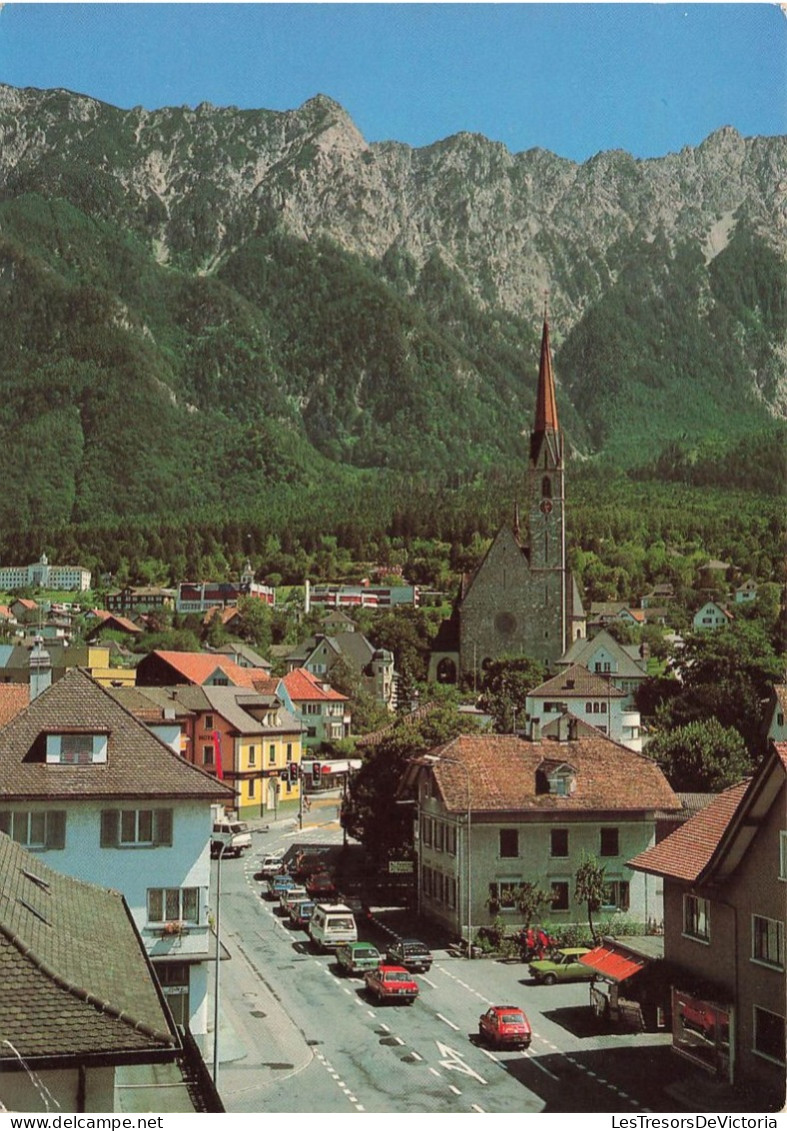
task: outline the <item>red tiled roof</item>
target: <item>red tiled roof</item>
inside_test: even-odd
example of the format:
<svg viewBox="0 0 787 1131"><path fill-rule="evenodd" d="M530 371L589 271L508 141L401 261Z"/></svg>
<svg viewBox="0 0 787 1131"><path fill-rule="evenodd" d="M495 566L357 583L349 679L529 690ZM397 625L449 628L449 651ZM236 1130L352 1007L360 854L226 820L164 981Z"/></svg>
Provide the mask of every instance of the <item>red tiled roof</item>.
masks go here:
<svg viewBox="0 0 787 1131"><path fill-rule="evenodd" d="M444 757L444 763L432 762L434 775L447 808L454 811L466 810L469 802L476 812L515 811L556 812L679 810L682 806L658 766L645 756L634 752L597 733L564 742L547 739L535 743L510 735L463 735L431 752L430 759ZM555 766L566 762L576 769L576 789L567 795L552 794L543 790L539 780L544 771L544 762Z"/></svg>
<svg viewBox="0 0 787 1131"><path fill-rule="evenodd" d="M29 685L25 683L2 683L0 687L0 727L2 727L28 705L30 700Z"/></svg>
<svg viewBox="0 0 787 1131"><path fill-rule="evenodd" d="M234 686L253 688L252 670L241 667L225 656L217 653L200 653L156 650L154 654L168 664L174 671L183 676L185 681L202 685L217 669L221 669Z"/></svg>
<svg viewBox="0 0 787 1131"><path fill-rule="evenodd" d="M745 779L721 793L708 805L658 844L633 858L628 864L634 869L690 882L694 882L709 862L749 786L749 779Z"/></svg>
<svg viewBox="0 0 787 1131"><path fill-rule="evenodd" d="M324 684L305 668L296 668L281 679L292 701L315 700L348 701L348 697L340 693L329 686Z"/></svg>

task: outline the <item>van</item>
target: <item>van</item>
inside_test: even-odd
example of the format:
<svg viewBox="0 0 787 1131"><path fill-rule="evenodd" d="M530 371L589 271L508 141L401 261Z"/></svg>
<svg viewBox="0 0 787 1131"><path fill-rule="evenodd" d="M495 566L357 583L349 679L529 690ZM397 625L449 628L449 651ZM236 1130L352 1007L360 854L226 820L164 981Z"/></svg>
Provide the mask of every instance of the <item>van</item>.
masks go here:
<svg viewBox="0 0 787 1131"><path fill-rule="evenodd" d="M210 847L212 856L217 857L221 854L225 856L231 855L240 856L251 846L252 841L248 826L243 822L224 818L214 822L211 837ZM221 850L222 844L224 847L223 854Z"/></svg>
<svg viewBox="0 0 787 1131"><path fill-rule="evenodd" d="M358 941L357 926L350 908L343 904L316 904L308 925L308 933L315 949L323 952L334 951L340 944Z"/></svg>

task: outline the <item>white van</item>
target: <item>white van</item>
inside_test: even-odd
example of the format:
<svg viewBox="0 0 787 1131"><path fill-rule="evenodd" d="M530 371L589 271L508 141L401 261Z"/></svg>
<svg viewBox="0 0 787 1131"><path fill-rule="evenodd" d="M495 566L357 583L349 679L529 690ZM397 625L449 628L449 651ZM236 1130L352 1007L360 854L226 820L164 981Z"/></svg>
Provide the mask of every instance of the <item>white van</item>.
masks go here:
<svg viewBox="0 0 787 1131"><path fill-rule="evenodd" d="M224 818L214 822L211 837L210 847L212 857L220 856L222 844L224 847L223 856L233 855L239 857L252 845L251 837L247 823Z"/></svg>
<svg viewBox="0 0 787 1131"><path fill-rule="evenodd" d="M314 948L320 951L334 951L340 944L358 941L357 927L351 909L343 904L317 904L314 909L307 929Z"/></svg>

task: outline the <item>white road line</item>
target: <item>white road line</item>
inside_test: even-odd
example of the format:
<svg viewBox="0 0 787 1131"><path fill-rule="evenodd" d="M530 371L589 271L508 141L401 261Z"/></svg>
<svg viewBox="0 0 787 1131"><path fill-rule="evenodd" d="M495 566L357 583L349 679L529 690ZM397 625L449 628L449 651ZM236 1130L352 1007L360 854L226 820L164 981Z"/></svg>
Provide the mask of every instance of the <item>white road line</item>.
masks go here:
<svg viewBox="0 0 787 1131"><path fill-rule="evenodd" d="M459 1031L459 1026L455 1024L439 1013L436 1014L437 1017L456 1031Z"/></svg>
<svg viewBox="0 0 787 1131"><path fill-rule="evenodd" d="M423 1059L420 1055L413 1051L411 1054L412 1058L416 1060L420 1061Z"/></svg>
<svg viewBox="0 0 787 1131"><path fill-rule="evenodd" d="M380 1023L380 1028L386 1032L390 1032L390 1028L384 1023Z"/></svg>
<svg viewBox="0 0 787 1131"><path fill-rule="evenodd" d="M542 1065L540 1064L538 1059L533 1057L527 1053L523 1053L523 1058L527 1059L547 1075L554 1080L559 1080L559 1077L552 1073Z"/></svg>
<svg viewBox="0 0 787 1131"><path fill-rule="evenodd" d="M436 1076L439 1077L442 1075L438 1070L431 1066L429 1066L429 1071Z"/></svg>
<svg viewBox="0 0 787 1131"><path fill-rule="evenodd" d="M427 978L423 974L420 979L432 988L436 988L436 983Z"/></svg>
<svg viewBox="0 0 787 1131"><path fill-rule="evenodd" d="M496 1063L500 1063L497 1057L493 1053L486 1049L480 1048L479 1050L490 1059Z"/></svg>
<svg viewBox="0 0 787 1131"><path fill-rule="evenodd" d="M475 1104L471 1105L471 1110L472 1110L478 1113L485 1113L485 1109L483 1109L480 1105Z"/></svg>
<svg viewBox="0 0 787 1131"><path fill-rule="evenodd" d="M451 1084L449 1084L449 1088L454 1094L458 1095L458 1096L462 1094L460 1090L458 1088Z"/></svg>

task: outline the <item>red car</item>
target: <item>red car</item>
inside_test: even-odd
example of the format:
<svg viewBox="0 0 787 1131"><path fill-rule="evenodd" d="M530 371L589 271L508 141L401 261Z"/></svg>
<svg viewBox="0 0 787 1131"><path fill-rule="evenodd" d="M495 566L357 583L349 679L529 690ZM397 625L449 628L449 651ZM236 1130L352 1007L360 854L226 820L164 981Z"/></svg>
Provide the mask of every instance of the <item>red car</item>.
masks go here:
<svg viewBox="0 0 787 1131"><path fill-rule="evenodd" d="M332 876L326 872L320 872L312 875L306 880L305 885L306 891L309 897L313 900L322 902L333 899L337 894L337 889Z"/></svg>
<svg viewBox="0 0 787 1131"><path fill-rule="evenodd" d="M523 1010L517 1006L493 1006L479 1017L479 1037L494 1047L516 1047L527 1049L530 1045L532 1037L531 1026Z"/></svg>
<svg viewBox="0 0 787 1131"><path fill-rule="evenodd" d="M369 993L381 1004L388 1001L412 1004L419 992L418 984L410 973L403 967L383 965L374 970L368 971L365 976L366 987Z"/></svg>

